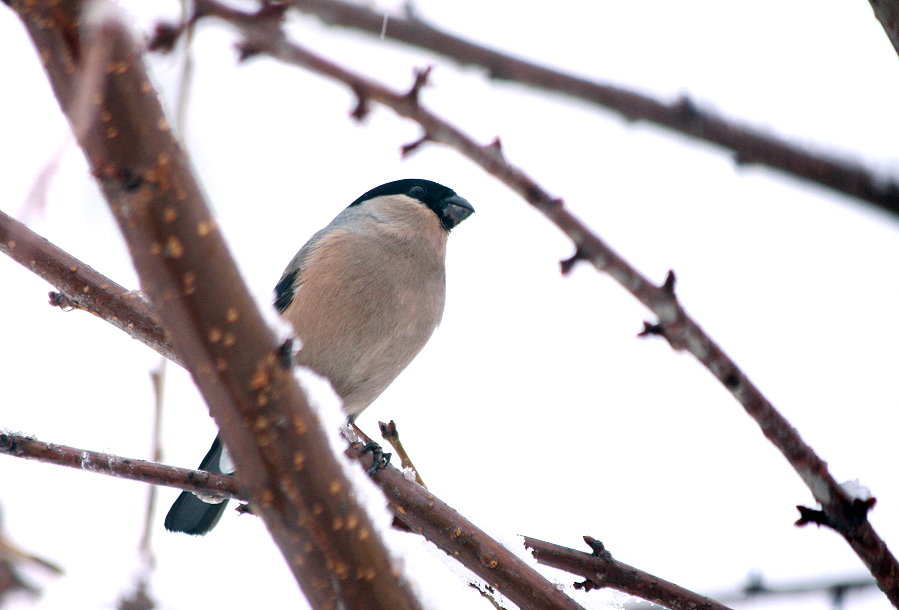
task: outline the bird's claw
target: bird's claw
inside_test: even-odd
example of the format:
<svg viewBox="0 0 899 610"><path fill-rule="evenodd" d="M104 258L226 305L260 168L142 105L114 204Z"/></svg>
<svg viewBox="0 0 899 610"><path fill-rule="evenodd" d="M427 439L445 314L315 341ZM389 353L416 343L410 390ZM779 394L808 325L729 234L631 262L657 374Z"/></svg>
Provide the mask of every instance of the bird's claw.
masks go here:
<svg viewBox="0 0 899 610"><path fill-rule="evenodd" d="M368 442L363 447L361 451L362 455L368 452L371 452L373 457L372 464L367 472L370 477L379 470L386 468L390 461L392 454L383 452L382 448L377 442Z"/></svg>

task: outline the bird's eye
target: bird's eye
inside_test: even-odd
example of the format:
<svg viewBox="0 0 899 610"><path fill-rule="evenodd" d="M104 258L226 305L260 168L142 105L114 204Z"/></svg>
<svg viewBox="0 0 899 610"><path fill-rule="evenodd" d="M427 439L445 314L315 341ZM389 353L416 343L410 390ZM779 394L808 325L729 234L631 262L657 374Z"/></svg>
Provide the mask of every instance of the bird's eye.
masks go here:
<svg viewBox="0 0 899 610"><path fill-rule="evenodd" d="M413 186L408 192L408 196L416 199L423 200L426 195L426 191L423 187L419 186Z"/></svg>

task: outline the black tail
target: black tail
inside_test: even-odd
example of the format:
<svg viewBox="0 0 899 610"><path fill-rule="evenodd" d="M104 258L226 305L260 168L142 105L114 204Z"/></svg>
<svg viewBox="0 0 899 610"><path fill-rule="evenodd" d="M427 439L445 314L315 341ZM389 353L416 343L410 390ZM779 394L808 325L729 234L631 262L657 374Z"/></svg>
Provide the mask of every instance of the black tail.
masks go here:
<svg viewBox="0 0 899 610"><path fill-rule="evenodd" d="M207 503L200 499L191 492L185 491L179 495L166 516L164 524L166 529L173 532L181 532L192 535L204 535L214 528L224 512L228 504L226 500L216 504ZM198 469L219 474L232 474L222 472L221 458L224 447L217 436Z"/></svg>

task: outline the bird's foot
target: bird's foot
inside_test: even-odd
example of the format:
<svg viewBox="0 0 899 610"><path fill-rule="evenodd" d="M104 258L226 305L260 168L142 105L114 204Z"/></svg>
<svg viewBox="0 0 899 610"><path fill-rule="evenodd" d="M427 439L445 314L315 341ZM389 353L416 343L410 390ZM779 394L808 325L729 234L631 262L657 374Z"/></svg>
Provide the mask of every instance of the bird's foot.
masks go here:
<svg viewBox="0 0 899 610"><path fill-rule="evenodd" d="M370 441L364 445L361 451L362 455L371 451L373 458L371 467L367 470L369 477L379 470L386 468L390 461L392 454L383 452L382 448L377 442Z"/></svg>

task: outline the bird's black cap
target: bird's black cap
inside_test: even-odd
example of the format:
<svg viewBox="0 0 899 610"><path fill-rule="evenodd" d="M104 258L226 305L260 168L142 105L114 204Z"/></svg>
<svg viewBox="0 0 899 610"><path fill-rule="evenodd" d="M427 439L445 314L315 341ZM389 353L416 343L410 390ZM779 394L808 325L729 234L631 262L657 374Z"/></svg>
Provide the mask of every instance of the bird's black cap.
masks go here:
<svg viewBox="0 0 899 610"><path fill-rule="evenodd" d="M383 184L370 190L354 201L350 206L354 206L377 197L395 195L404 195L420 201L435 213L447 232L475 211L469 202L455 193L452 189L430 180L422 179L403 179Z"/></svg>

